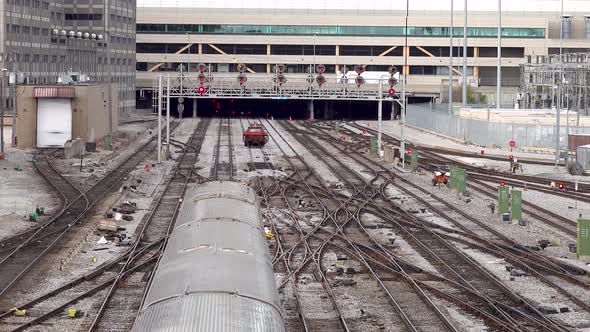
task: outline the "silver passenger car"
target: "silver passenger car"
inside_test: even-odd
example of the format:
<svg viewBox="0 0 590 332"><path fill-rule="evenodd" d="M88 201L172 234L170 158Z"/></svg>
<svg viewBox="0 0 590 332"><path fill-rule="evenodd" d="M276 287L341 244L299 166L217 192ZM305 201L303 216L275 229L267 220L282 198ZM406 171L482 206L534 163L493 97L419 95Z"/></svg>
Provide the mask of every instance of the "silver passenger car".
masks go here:
<svg viewBox="0 0 590 332"><path fill-rule="evenodd" d="M233 182L214 181L187 190L175 226L157 269L145 301L131 331L168 331L201 331L205 332L228 331L285 331L284 323L269 252L263 233L255 192L249 187Z"/></svg>

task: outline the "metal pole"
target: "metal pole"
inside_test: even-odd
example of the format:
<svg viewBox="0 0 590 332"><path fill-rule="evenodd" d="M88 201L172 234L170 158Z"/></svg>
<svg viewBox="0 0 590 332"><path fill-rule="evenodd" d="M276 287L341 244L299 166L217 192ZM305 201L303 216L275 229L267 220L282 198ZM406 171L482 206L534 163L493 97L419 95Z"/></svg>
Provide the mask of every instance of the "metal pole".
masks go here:
<svg viewBox="0 0 590 332"><path fill-rule="evenodd" d="M11 142L11 146L16 147L17 123L17 109L16 86L16 79L12 85L10 82L10 78L8 84L8 85L10 97L10 100L12 100L12 108L13 112L12 119L12 129Z"/></svg>
<svg viewBox="0 0 590 332"><path fill-rule="evenodd" d="M378 110L378 154L380 157L380 153L382 148L382 88L383 78L379 78L379 89Z"/></svg>
<svg viewBox="0 0 590 332"><path fill-rule="evenodd" d="M567 85L566 83L566 139L568 139L570 133L569 114L569 81ZM569 150L569 145L568 147L568 152Z"/></svg>
<svg viewBox="0 0 590 332"><path fill-rule="evenodd" d="M453 4L454 0L451 0L450 19L450 44L449 49L450 53L449 58L449 94L448 92L449 98L448 112L450 116L452 113L452 106L453 92L452 90L453 72L453 27L454 29L453 22L453 13L454 15Z"/></svg>
<svg viewBox="0 0 590 332"><path fill-rule="evenodd" d="M401 131L400 135L401 141L401 146L402 168L406 169L405 168L405 146L404 129L405 123L406 101L406 91L407 77L407 73L403 73L402 96L402 104L403 106L401 110L400 127ZM409 5L409 0L406 0L406 6L405 27L404 32L405 38L404 49L407 49L408 45L408 32L407 34L408 27ZM406 69L408 60L407 57L408 52L406 50L404 53L404 66L402 72Z"/></svg>
<svg viewBox="0 0 590 332"><path fill-rule="evenodd" d="M168 74L167 79L166 92L166 134L167 150L168 150L170 142L170 91L170 77Z"/></svg>
<svg viewBox="0 0 590 332"><path fill-rule="evenodd" d="M159 75L158 82L158 118L157 123L158 121L157 140L157 146L158 152L157 150L158 163L161 163L161 125L162 103L162 96L163 90L162 81L162 77L163 76Z"/></svg>
<svg viewBox="0 0 590 332"><path fill-rule="evenodd" d="M109 150L112 150L113 142L113 134L112 93L112 69L110 65L110 55L109 51L110 45L110 34L107 28L109 27L109 13L108 9L110 5L110 0L105 0L104 5L104 12L103 16L104 20L104 38L106 42L105 53L105 66L104 66L107 71L108 95L109 119L109 127L110 145ZM117 112L118 110L118 104L117 106ZM117 123L118 121L118 115L117 117Z"/></svg>
<svg viewBox="0 0 590 332"><path fill-rule="evenodd" d="M497 89L496 100L496 110L499 111L501 104L501 1L503 0L498 0L498 13L497 42L497 84L496 91Z"/></svg>
<svg viewBox="0 0 590 332"><path fill-rule="evenodd" d="M5 146L4 137L4 112L5 108L4 91L4 81L6 69L5 71L4 67L1 71L0 84L0 104L1 102L0 109L0 154L4 154L5 153L4 144Z"/></svg>
<svg viewBox="0 0 590 332"><path fill-rule="evenodd" d="M559 163L560 145L559 147L560 139L560 120L561 98L561 90L563 77L562 74L563 34L563 6L564 8L563 0L561 0L560 28L560 41L559 58L559 62L558 72L559 76L557 82L557 96L556 121L556 154L555 167L557 168Z"/></svg>
<svg viewBox="0 0 590 332"><path fill-rule="evenodd" d="M467 0L465 0L464 3L465 8L464 9L464 19L463 48L463 71L462 102L462 106L466 108L467 102L467 29L467 16L468 12L467 5Z"/></svg>
<svg viewBox="0 0 590 332"><path fill-rule="evenodd" d="M83 169L83 161L84 153L83 144L81 144L80 149L80 173L82 173Z"/></svg>

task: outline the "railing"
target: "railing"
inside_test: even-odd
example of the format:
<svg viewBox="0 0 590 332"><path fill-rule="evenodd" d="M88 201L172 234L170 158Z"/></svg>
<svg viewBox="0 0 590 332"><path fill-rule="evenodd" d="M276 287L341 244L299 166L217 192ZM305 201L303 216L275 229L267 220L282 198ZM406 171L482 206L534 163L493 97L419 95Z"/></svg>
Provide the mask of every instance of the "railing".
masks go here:
<svg viewBox="0 0 590 332"><path fill-rule="evenodd" d="M238 82L238 73L231 75L217 75L208 77L202 82L198 77L177 74L169 75L163 75L163 96L178 97L201 98L275 99L304 99L341 100L379 100L379 84L370 82L358 86L353 79L345 80L334 77L325 76L325 83L319 85L316 81L316 75L309 79L305 77L285 77L283 84L276 83L274 77L247 76L247 81L243 83ZM381 98L385 101L393 98L389 93L390 86L384 81L381 92ZM170 91L166 90L167 80L170 80Z"/></svg>

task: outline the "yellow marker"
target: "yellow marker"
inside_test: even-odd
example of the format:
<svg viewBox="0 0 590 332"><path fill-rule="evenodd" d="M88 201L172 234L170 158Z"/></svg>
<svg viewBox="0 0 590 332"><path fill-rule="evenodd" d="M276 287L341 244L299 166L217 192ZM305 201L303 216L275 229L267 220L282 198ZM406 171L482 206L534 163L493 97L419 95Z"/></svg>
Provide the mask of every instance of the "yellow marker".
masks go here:
<svg viewBox="0 0 590 332"><path fill-rule="evenodd" d="M96 257L93 257L92 260L93 263L96 263L97 261Z"/></svg>
<svg viewBox="0 0 590 332"><path fill-rule="evenodd" d="M68 309L68 315L70 318L74 318L76 317L77 309L76 309L70 308L72 309Z"/></svg>
<svg viewBox="0 0 590 332"><path fill-rule="evenodd" d="M23 309L24 310L20 310L16 308L13 308L12 310L15 316L26 316L27 314L27 310Z"/></svg>

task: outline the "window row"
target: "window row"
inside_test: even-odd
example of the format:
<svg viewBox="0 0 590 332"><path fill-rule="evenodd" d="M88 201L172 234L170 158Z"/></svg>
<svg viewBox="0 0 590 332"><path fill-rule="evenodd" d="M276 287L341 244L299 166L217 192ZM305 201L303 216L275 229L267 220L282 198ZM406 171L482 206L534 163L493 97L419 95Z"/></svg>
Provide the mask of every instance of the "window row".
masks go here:
<svg viewBox="0 0 590 332"><path fill-rule="evenodd" d="M39 35L45 36L49 36L50 32L50 30L46 28L33 27L16 25L17 24L6 24L6 33L23 34L29 34L38 36Z"/></svg>
<svg viewBox="0 0 590 332"><path fill-rule="evenodd" d="M7 3L8 5L19 6L23 6L29 8L40 8L45 10L49 9L49 5L50 5L48 1L32 0L8 0Z"/></svg>
<svg viewBox="0 0 590 332"><path fill-rule="evenodd" d="M270 55L336 56L336 45L270 45ZM267 45L263 44L215 44L211 46L202 43L202 54L218 54L223 53L235 55L267 55ZM198 54L198 45L194 44L189 48L189 39L186 43L136 43L136 50L137 54ZM403 56L403 47L348 45L339 45L339 56L389 56L398 57ZM436 57L449 57L449 46L428 46L420 47L410 46L410 57L428 57L432 55ZM524 57L524 47L502 47L502 56L520 58ZM496 57L497 47L478 47L478 57ZM455 46L453 50L453 56L458 57L463 56L463 47ZM467 47L467 57L474 57L475 47Z"/></svg>
<svg viewBox="0 0 590 332"><path fill-rule="evenodd" d="M447 76L449 72L448 66L437 66L418 65L414 66L410 66L410 75L442 75ZM197 63L189 63L168 62L158 67L155 71L161 71L174 72L178 70L182 64L184 70L188 70L191 72L198 72ZM235 63L213 63L211 66L213 72L228 72L232 73L237 71ZM286 73L298 73L303 74L308 72L309 64L286 64ZM152 62L136 62L136 70L145 72L159 64ZM258 73L266 73L266 64L246 64L247 67ZM389 66L381 65L369 65L365 67L366 71L372 72L376 71L383 72L387 71ZM336 65L332 64L325 65L327 73L336 73ZM473 75L473 67L467 67L467 75ZM349 71L354 69L354 64L346 65ZM457 71L462 71L463 67L457 67ZM339 70L342 70L343 65L340 65ZM399 69L403 65L397 65Z"/></svg>
<svg viewBox="0 0 590 332"><path fill-rule="evenodd" d="M190 33L213 34L230 34L295 35L326 35L359 36L405 36L405 28L400 26L325 26L291 25L225 25L203 24L137 24L137 33ZM502 28L502 36L509 38L545 38L545 28ZM407 27L407 34L411 36L428 37L450 37L450 27ZM497 28L491 27L468 27L468 37L492 38L497 36ZM463 27L455 27L452 32L454 37L463 37Z"/></svg>
<svg viewBox="0 0 590 332"><path fill-rule="evenodd" d="M100 14L96 13L97 14L89 13L66 13L65 16L65 21L80 20L101 21L104 15Z"/></svg>

